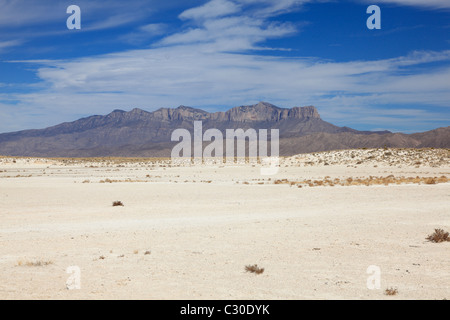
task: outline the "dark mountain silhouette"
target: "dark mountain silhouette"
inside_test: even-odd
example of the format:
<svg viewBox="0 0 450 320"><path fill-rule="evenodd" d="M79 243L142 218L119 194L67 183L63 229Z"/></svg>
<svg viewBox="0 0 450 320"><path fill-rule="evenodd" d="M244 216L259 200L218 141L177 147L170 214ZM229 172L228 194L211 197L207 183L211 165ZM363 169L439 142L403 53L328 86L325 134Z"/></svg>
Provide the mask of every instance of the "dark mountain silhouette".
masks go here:
<svg viewBox="0 0 450 320"><path fill-rule="evenodd" d="M175 142L171 142L171 135L174 130L183 128L193 132L193 121L202 121L204 130L215 128L223 132L227 129L280 129L280 154L284 155L340 149L368 147L411 147L415 148L428 147L450 147L450 127L437 129L432 131L408 135L399 133L358 131L347 127L339 127L322 120L316 108L312 106L287 109L278 107L268 103L261 102L255 105L237 107L224 112L209 113L205 111L184 106L174 109L162 108L153 112L149 112L136 108L129 112L116 110L105 116L97 115L39 130L29 130L0 134L0 154L11 156L78 157L116 156L169 157Z"/></svg>

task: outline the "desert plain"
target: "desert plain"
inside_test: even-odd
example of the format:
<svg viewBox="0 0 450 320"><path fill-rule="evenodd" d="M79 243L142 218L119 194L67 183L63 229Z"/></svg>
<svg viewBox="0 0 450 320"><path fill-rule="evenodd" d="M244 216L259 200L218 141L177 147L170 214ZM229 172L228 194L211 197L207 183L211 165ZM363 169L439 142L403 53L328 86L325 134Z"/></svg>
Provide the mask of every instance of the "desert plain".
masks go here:
<svg viewBox="0 0 450 320"><path fill-rule="evenodd" d="M280 158L278 172L273 175L262 175L259 163L213 164L174 164L168 159L140 159L110 158L82 159L0 158L0 299L342 299L450 299L450 242L435 243L426 239L436 229L450 230L450 149L388 149L384 148L334 151ZM74 275L71 266L79 270L78 287L70 286ZM265 269L261 274L247 272L246 265ZM373 274L373 267L378 268L379 274Z"/></svg>

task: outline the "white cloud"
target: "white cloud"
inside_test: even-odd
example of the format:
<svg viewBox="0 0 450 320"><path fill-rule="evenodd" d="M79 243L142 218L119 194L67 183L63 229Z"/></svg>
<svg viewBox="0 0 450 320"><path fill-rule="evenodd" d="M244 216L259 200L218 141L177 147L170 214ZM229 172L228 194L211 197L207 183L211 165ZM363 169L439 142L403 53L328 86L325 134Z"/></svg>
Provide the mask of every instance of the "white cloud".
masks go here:
<svg viewBox="0 0 450 320"><path fill-rule="evenodd" d="M387 3L397 4L400 5L413 6L425 8L438 9L450 9L450 1L446 0L378 0L376 4ZM365 2L370 3L374 2L371 0L365 0Z"/></svg>
<svg viewBox="0 0 450 320"><path fill-rule="evenodd" d="M222 48L228 51L255 49L263 49L255 44L271 38L278 38L298 32L298 28L290 23L284 23L268 22L260 13L264 10L266 18L270 12L271 16L278 14L282 11L297 5L300 1L284 0L278 2L270 1L258 1L258 10L252 9L251 5L257 2L253 0L237 0L240 4L227 0L212 0L201 6L184 11L179 17L185 20L190 20L191 26L188 30L169 35L157 44L162 46L198 43L210 43L213 50L219 50Z"/></svg>
<svg viewBox="0 0 450 320"><path fill-rule="evenodd" d="M168 25L161 23L154 23L152 24L148 24L140 27L139 30L146 33L154 35L160 35L165 33L168 27Z"/></svg>
<svg viewBox="0 0 450 320"><path fill-rule="evenodd" d="M21 40L9 40L7 41L0 41L0 52L1 52L9 48L19 46L23 44L23 41Z"/></svg>
<svg viewBox="0 0 450 320"><path fill-rule="evenodd" d="M258 5L254 11L255 15L261 17L269 17L274 16L288 12L292 11L292 10L301 8L303 4L311 2L327 2L327 0L279 0L275 1L271 0L237 0L239 3L247 5Z"/></svg>
<svg viewBox="0 0 450 320"><path fill-rule="evenodd" d="M41 27L36 31L49 24L59 24L65 28L65 21L70 16L66 12L67 7L71 4L70 2L49 0L30 1L26 0L8 0L2 2L0 13L0 30L8 30L20 28L35 27ZM128 23L134 16L134 21L140 20L150 13L154 12L156 8L161 6L157 0L146 1L144 0L128 0L126 5L123 1L116 0L102 1L78 0L75 3L81 8L82 20L82 27L95 29L116 27L124 23Z"/></svg>
<svg viewBox="0 0 450 320"><path fill-rule="evenodd" d="M229 51L255 49L257 43L272 38L276 38L295 33L297 31L296 27L288 23L266 23L262 20L252 19L242 16L232 17L210 20L205 21L201 27L188 30L189 31L173 34L163 39L159 44L162 45L173 45L199 43L211 43L216 49L222 47Z"/></svg>
<svg viewBox="0 0 450 320"><path fill-rule="evenodd" d="M414 118L410 121L425 124L427 119L440 118L442 122L448 114L450 95L450 67L409 72L421 64L438 61L450 62L450 50L439 53L415 52L408 56L393 59L339 63L314 59L295 59L234 53L212 52L210 45L185 45L124 52L68 61L46 61L37 74L45 82L46 90L30 94L18 94L14 98L22 103L9 108L19 112L22 105L52 115L56 121L58 116L66 122L71 114L105 114L117 108L130 109L135 106L150 110L162 107L175 107L182 104L198 107L230 107L265 100L286 107L315 104L327 120L347 124L352 121L372 123L380 116L396 119L395 115L382 111L378 107L384 105L413 106L417 107L434 106L442 108L442 113L438 115L434 112L410 113ZM371 109L378 110L376 115L372 115ZM345 112L353 109L353 113ZM378 122L377 127L384 124Z"/></svg>
<svg viewBox="0 0 450 320"><path fill-rule="evenodd" d="M119 40L136 45L139 45L148 42L156 37L161 35L166 34L169 27L167 24L161 23L153 23L151 24L143 25L133 32L124 35L119 37Z"/></svg>
<svg viewBox="0 0 450 320"><path fill-rule="evenodd" d="M189 9L180 14L179 17L182 19L190 19L194 20L211 19L221 17L235 13L240 12L240 7L232 1L224 0L212 0L201 6Z"/></svg>
<svg viewBox="0 0 450 320"><path fill-rule="evenodd" d="M20 120L13 122L1 122L0 132L33 127L40 127L76 119L81 115L106 114L117 108L129 110L135 106L150 110L162 107L175 107L182 104L207 109L226 109L237 105L251 104L263 99L285 108L304 105L316 105L326 120L342 125L357 122L395 128L396 120L399 125L406 125L406 119L411 125L423 126L434 121L448 121L448 110L450 98L450 50L437 52L429 51L413 52L409 55L390 59L342 62L326 61L316 58L289 58L266 55L249 54L248 49L257 49L267 39L281 37L298 32L297 27L290 24L271 22L265 16L274 16L289 8L294 9L306 1L263 1L265 5L254 10L241 10L242 6L251 6L256 0L235 0L236 7L230 6L231 1L213 1L209 2L222 8L219 14L211 12L211 7L205 5L183 14L190 29L165 37L152 48L67 60L28 62L40 65L37 74L44 89L30 93L0 95L0 113L7 113L10 118ZM136 35L144 38L165 29L165 25L149 24L136 31ZM439 62L440 67L431 68L432 62ZM386 111L385 105L394 106ZM434 111L426 110L431 106Z"/></svg>

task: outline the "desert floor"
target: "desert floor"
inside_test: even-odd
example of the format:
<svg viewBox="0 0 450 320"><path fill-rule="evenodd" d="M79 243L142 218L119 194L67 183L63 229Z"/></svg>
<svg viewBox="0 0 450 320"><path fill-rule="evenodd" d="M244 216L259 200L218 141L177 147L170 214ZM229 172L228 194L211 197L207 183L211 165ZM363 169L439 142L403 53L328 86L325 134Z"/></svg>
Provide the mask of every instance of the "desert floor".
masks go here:
<svg viewBox="0 0 450 320"><path fill-rule="evenodd" d="M450 150L387 150L379 149L318 153L281 159L278 174L271 176L262 175L258 164L172 166L169 161L161 160L0 158L0 299L440 299L450 299L450 242L434 243L425 239L438 228L450 231ZM380 267L380 289L369 289L367 283L372 274L367 272L369 266ZM67 281L74 278L66 269L72 266L79 267L81 288L67 287ZM265 270L262 274L246 273L245 266L256 264ZM388 288L398 289L396 296L385 295ZM120 201L125 205L113 207L113 201Z"/></svg>

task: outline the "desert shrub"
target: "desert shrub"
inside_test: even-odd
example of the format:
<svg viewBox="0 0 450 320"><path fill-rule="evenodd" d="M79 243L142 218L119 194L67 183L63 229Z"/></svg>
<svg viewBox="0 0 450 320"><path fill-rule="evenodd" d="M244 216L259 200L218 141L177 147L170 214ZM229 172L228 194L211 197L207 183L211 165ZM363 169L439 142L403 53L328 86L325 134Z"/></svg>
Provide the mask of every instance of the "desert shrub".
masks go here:
<svg viewBox="0 0 450 320"><path fill-rule="evenodd" d="M427 237L426 239L430 241L435 243L439 243L443 242L450 241L450 237L449 232L446 232L442 229L435 229L435 232Z"/></svg>
<svg viewBox="0 0 450 320"><path fill-rule="evenodd" d="M385 295L392 296L393 296L398 294L398 290L395 288L389 288L385 290Z"/></svg>
<svg viewBox="0 0 450 320"><path fill-rule="evenodd" d="M262 274L264 272L264 268L259 268L256 264L254 265L247 265L245 268L246 271L252 273L258 274Z"/></svg>

